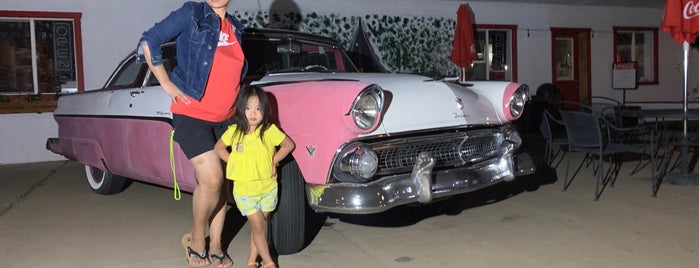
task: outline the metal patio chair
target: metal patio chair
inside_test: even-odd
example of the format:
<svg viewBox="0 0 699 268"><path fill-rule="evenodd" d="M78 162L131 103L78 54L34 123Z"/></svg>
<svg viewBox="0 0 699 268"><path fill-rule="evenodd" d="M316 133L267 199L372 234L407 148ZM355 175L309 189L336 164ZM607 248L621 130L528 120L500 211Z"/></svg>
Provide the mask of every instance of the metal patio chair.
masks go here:
<svg viewBox="0 0 699 268"><path fill-rule="evenodd" d="M585 153L585 157L580 163L574 173L570 176L570 169L571 157L568 157L568 161L566 169L566 174L562 190L566 191L579 171L586 162L588 158L592 160L596 177L596 183L594 199L596 202L603 191L610 182L612 187L618 175L622 160L622 153L630 152L637 150L637 146L626 144L621 140L616 139L616 134L620 132L629 131L636 131L636 128L619 128L613 123L609 121L599 113L593 111L589 106L581 104L567 103L568 107L577 105L578 107L571 110L561 110L561 116L566 128L568 139L568 153L571 154L577 152ZM605 170L605 158L609 161Z"/></svg>
<svg viewBox="0 0 699 268"><path fill-rule="evenodd" d="M559 135L553 132L554 126L565 128L564 123L546 110L543 110L540 126L540 131L545 143L545 151L544 160L547 166L548 165L555 168L560 164L565 156L568 143L568 139L564 132L563 135Z"/></svg>

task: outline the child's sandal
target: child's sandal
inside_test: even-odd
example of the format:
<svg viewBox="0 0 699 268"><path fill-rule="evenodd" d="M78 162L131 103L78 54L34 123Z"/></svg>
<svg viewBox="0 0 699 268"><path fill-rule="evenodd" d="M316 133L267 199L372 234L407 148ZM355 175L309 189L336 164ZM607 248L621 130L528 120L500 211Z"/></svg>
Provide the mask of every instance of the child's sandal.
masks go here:
<svg viewBox="0 0 699 268"><path fill-rule="evenodd" d="M259 263L257 262L248 262L246 266L246 268L257 268L259 267Z"/></svg>

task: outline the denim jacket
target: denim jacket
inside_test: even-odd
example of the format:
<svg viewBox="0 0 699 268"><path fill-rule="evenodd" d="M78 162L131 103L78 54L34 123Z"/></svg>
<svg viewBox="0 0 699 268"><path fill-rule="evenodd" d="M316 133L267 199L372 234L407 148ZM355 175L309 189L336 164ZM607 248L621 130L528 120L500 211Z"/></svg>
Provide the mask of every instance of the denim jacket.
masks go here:
<svg viewBox="0 0 699 268"><path fill-rule="evenodd" d="M215 51L219 38L220 21L218 16L209 5L203 2L186 2L183 6L143 33L137 48L137 60L144 63L145 59L141 45L146 44L150 50L151 61L154 66L163 64L162 52L159 45L176 40L177 65L170 75L171 81L186 94L200 101L207 83ZM226 18L231 21L235 31L235 35L238 41L242 46L242 38L244 25L227 13ZM241 81L245 76L248 66L246 59L241 76Z"/></svg>

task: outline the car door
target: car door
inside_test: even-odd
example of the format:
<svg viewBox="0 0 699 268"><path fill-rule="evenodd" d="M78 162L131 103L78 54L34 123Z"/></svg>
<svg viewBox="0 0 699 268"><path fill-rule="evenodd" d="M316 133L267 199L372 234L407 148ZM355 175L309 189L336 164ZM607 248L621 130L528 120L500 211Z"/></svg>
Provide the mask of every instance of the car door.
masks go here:
<svg viewBox="0 0 699 268"><path fill-rule="evenodd" d="M170 99L161 88L146 64L136 61L135 54L123 62L103 91L110 91L110 99L105 113L111 117L104 119L111 122L109 148L112 153L105 156L108 166L115 174L163 185L172 185L172 173L170 165L170 135L172 131L170 107ZM174 46L163 48L164 65L169 73L174 66Z"/></svg>

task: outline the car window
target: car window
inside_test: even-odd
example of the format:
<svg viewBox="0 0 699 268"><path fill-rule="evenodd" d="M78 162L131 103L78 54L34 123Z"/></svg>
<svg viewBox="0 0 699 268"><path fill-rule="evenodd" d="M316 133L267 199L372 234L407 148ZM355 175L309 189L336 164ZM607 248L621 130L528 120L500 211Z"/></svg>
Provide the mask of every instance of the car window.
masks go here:
<svg viewBox="0 0 699 268"><path fill-rule="evenodd" d="M162 47L163 63L164 66L168 75L169 76L172 71L177 64L176 55L176 47L171 45L169 46ZM149 72L147 81L146 86L156 86L160 85L158 80L152 72Z"/></svg>
<svg viewBox="0 0 699 268"><path fill-rule="evenodd" d="M131 87L140 86L139 80L140 81L139 77L142 77L141 72L146 68L148 64L136 62L136 57L130 57L117 71L112 78L109 83L108 88L114 88Z"/></svg>
<svg viewBox="0 0 699 268"><path fill-rule="evenodd" d="M135 55L132 55L121 64L107 84L106 88L123 88L149 86L156 86L160 84L155 77L149 70L147 63L142 63L137 61ZM168 44L162 47L163 65L164 65L169 76L170 73L177 64L175 54L176 56L176 46ZM143 83L145 77L147 83Z"/></svg>
<svg viewBox="0 0 699 268"><path fill-rule="evenodd" d="M248 75L264 75L268 73L295 72L357 72L355 67L341 49L330 45L293 39L257 38L248 38L243 44L244 51L249 64L249 68Z"/></svg>

